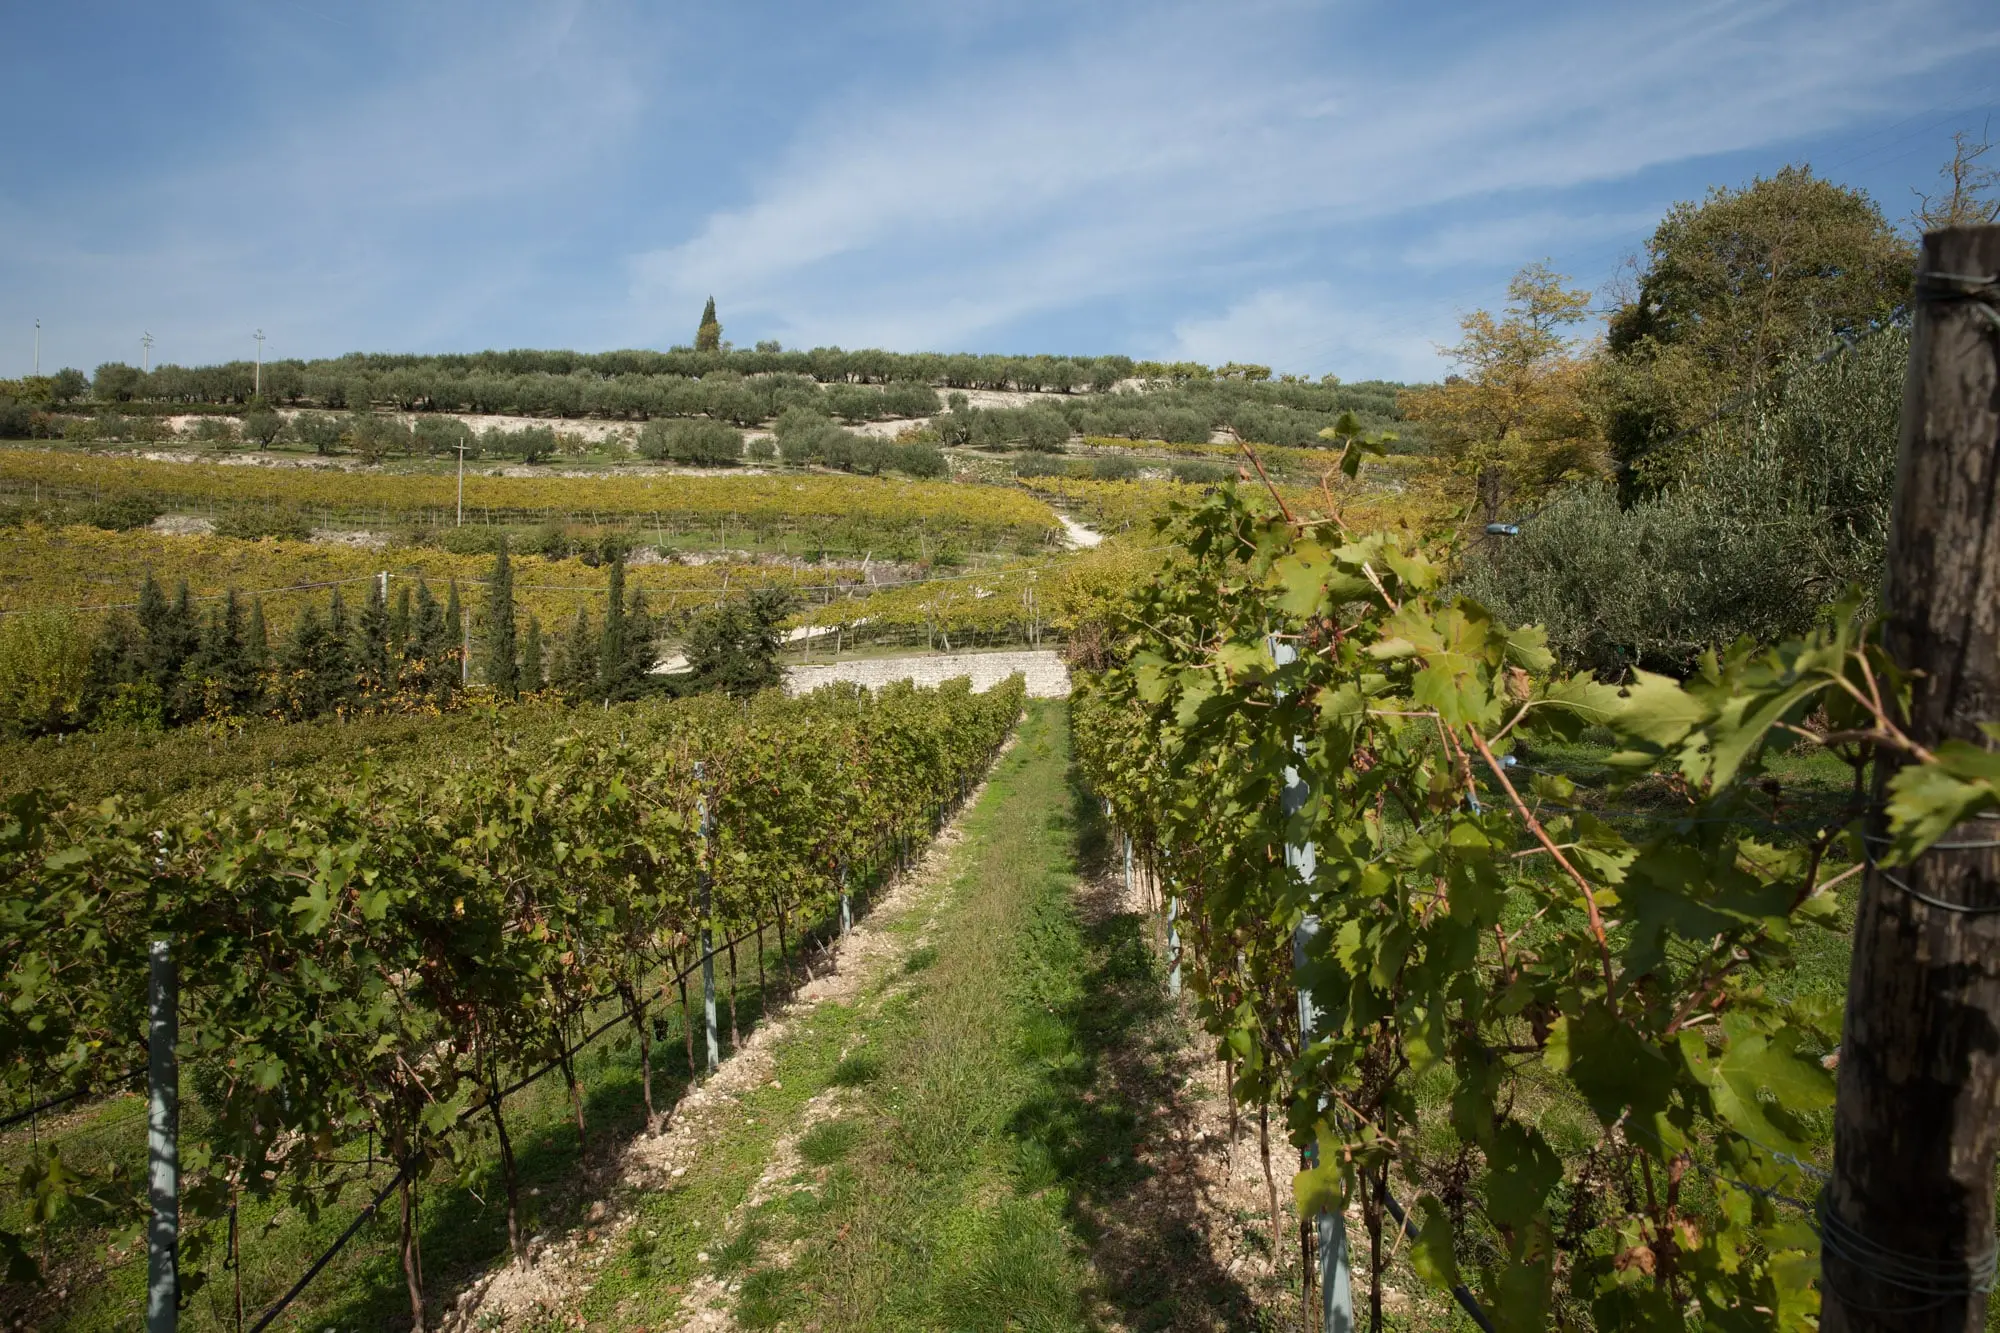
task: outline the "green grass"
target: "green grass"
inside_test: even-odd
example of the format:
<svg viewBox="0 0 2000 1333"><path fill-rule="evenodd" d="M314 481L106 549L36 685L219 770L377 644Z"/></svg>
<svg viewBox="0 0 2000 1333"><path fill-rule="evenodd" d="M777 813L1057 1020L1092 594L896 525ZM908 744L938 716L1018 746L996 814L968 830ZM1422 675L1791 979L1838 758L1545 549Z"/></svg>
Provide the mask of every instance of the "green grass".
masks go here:
<svg viewBox="0 0 2000 1333"><path fill-rule="evenodd" d="M1183 1212L1146 1205L1134 1193L1152 1174L1142 1160L1170 1096L1162 1055L1182 1043L1139 917L1120 913L1089 921L1078 913L1077 871L1102 853L1093 804L1073 783L1061 706L1037 704L967 824L946 908L928 938L868 1001L868 1048L833 1064L826 1081L844 1088L839 1117L819 1123L797 1143L803 1167L786 1198L761 1205L742 1226L770 1226L761 1262L741 1277L735 1315L748 1328L963 1330L1086 1330L1114 1320L1132 1327L1258 1327L1246 1293L1211 1264L1205 1243Z"/></svg>
<svg viewBox="0 0 2000 1333"><path fill-rule="evenodd" d="M475 1124L468 1160L456 1175L443 1169L420 1190L421 1240L428 1303L434 1319L460 1287L505 1255L507 1245L501 1183L488 1120ZM530 1234L558 1234L581 1225L594 1196L582 1187L584 1162L560 1079L549 1076L506 1105L522 1192L523 1222ZM397 1249L397 1211L394 1196L302 1295L278 1327L362 1331L408 1326L408 1305ZM363 1201L390 1179L387 1169L357 1169L357 1180L315 1219L269 1203L246 1200L239 1213L246 1318L253 1320L354 1220ZM59 1287L43 1293L34 1327L77 1331L127 1327L143 1304L144 1250L109 1266L101 1259L104 1243L130 1237L74 1228L58 1238L51 1254ZM637 1133L643 1118L636 1037L622 1027L580 1056L593 1161ZM70 1117L60 1132L66 1156L95 1166L115 1160L142 1174L144 1150L143 1103L121 1096ZM653 1057L655 1106L669 1108L690 1083L678 1003L659 1013ZM701 1243L715 1243L714 1234L655 1238L636 1228L624 1264L633 1270L686 1274ZM233 1285L215 1253L214 1276L187 1301L182 1327L192 1330L233 1328ZM738 1027L747 1035L763 1017L754 968L740 975ZM749 1112L767 1126L793 1110L805 1095L770 1091L767 1104ZM824 1005L812 1025L836 1043L840 1016ZM0 1158L10 1164L28 1147L22 1134L0 1141ZM183 1124L198 1124L203 1113L197 1097L183 1098ZM367 1144L355 1142L342 1153L366 1161ZM829 1069L837 1059L838 1045L819 1053ZM208 1239L219 1248L224 1230L216 1225ZM754 1181L760 1155L743 1168ZM22 1205L9 1197L9 1216Z"/></svg>

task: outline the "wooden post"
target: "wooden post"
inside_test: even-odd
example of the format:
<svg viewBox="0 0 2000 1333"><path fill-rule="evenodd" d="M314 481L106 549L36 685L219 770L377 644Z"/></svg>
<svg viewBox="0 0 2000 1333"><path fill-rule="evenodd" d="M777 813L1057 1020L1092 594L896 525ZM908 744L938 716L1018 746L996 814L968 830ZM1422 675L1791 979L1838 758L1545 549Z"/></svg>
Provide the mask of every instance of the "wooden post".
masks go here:
<svg viewBox="0 0 2000 1333"><path fill-rule="evenodd" d="M2000 849L1992 846L2000 827L1982 819L1940 840L1969 846L1934 848L1910 867L1867 873L1859 901L1840 1059L1833 1177L1822 1200L1823 1330L1977 1330L1985 1327L1987 1295L1977 1290L1981 1268L1990 1286L1994 1253L1995 1157L2000 1141ZM1907 734L1928 747L1954 737L1993 749L1977 724L2000 719L2000 311L1963 278L2000 275L2000 226L1948 228L1924 238L1901 430L1885 593L1885 647L1912 675ZM1902 758L1888 755L1876 764L1876 810ZM1885 825L1878 812L1871 823L1878 839Z"/></svg>

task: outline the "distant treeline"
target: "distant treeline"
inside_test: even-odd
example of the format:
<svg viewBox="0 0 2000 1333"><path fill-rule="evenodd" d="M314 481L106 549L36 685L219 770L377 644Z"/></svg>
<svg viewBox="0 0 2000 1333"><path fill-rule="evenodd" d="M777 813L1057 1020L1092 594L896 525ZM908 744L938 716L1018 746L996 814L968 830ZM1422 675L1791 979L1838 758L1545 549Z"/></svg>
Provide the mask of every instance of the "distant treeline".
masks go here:
<svg viewBox="0 0 2000 1333"><path fill-rule="evenodd" d="M792 610L791 594L773 586L699 610L684 624L687 669L671 675L654 672L666 619L650 612L643 589L626 589L623 549L614 550L601 620L581 607L545 641L540 621L517 612L511 564L503 542L477 608L463 606L455 579L441 601L423 579L403 583L392 600L372 578L353 607L336 584L324 603L308 602L282 637L270 634L261 600L231 592L202 611L183 580L171 598L148 572L133 611L112 610L88 636L84 619L60 611L18 612L0 622L0 737L45 735L77 730L147 730L257 716L299 722L322 716L450 711L474 674L499 699L535 694L574 704L624 701L655 693L690 694L718 688L746 695L779 683L777 627Z"/></svg>
<svg viewBox="0 0 2000 1333"><path fill-rule="evenodd" d="M868 349L817 348L809 351L737 350L707 352L634 350L600 353L518 350L428 356L354 353L337 358L268 362L262 371L265 396L281 401L321 401L330 383L367 383L377 401L395 401L415 410L435 396L444 408L455 384L537 379L588 381L670 379L699 380L719 372L744 377L786 374L822 384L879 385L909 382L948 388L1066 392L1107 388L1136 374L1139 364L1124 356L1088 357L904 354ZM119 362L100 366L91 384L99 398L167 398L191 402L246 401L254 394L255 369L249 361L202 367L163 366L149 374ZM1161 367L1163 373L1189 367Z"/></svg>
<svg viewBox="0 0 2000 1333"><path fill-rule="evenodd" d="M1377 382L1326 385L1292 382L1188 381L1144 392L1053 398L1017 409L971 409L959 394L951 397L949 410L933 420L942 444L981 447L1019 446L1054 451L1073 434L1177 442L1205 442L1218 429L1232 430L1239 438L1259 443L1303 447L1323 446L1319 432L1332 426L1344 412L1353 412L1368 430L1403 430L1396 397L1399 386Z"/></svg>
<svg viewBox="0 0 2000 1333"><path fill-rule="evenodd" d="M1258 442L1310 446L1341 412L1352 411L1376 429L1399 420L1396 383L1271 378L1267 367L1133 361L1130 357L1016 357L845 351L835 348L795 352L773 350L580 353L523 351L425 357L355 354L331 360L270 362L261 368L264 403L357 412L380 406L413 413L472 413L646 421L664 417L703 417L741 427L760 426L795 408L851 424L937 415L946 407L939 395L969 390L1033 391L1048 397L1020 408L975 409L958 400L939 428L943 443L1052 448L1074 433L1201 442L1221 428ZM34 429L29 415L111 409L119 413L254 407L257 369L245 361L206 367L163 366L148 373L121 363L106 363L89 379L72 370L40 381L0 385L0 395L15 400L0 435L61 434L59 424Z"/></svg>

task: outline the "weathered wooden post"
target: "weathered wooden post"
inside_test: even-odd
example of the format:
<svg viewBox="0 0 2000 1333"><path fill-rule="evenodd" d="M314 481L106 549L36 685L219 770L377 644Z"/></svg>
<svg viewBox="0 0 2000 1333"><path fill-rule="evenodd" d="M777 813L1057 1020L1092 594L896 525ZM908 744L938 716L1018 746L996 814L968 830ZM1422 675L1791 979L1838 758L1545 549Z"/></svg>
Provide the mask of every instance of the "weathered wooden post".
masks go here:
<svg viewBox="0 0 2000 1333"><path fill-rule="evenodd" d="M1995 1157L2000 1127L2000 825L1979 821L1948 834L1912 866L1868 871L1859 899L1838 1079L1833 1178L1821 1200L1823 1330L1982 1330L1995 1267ZM1906 732L1927 747L1954 737L1993 749L1978 724L2000 720L2000 281L2000 226L1933 231L1923 243L1902 419L1884 602L1886 648L1913 673ZM1872 834L1883 834L1886 784L1906 759L1886 754L1876 765Z"/></svg>

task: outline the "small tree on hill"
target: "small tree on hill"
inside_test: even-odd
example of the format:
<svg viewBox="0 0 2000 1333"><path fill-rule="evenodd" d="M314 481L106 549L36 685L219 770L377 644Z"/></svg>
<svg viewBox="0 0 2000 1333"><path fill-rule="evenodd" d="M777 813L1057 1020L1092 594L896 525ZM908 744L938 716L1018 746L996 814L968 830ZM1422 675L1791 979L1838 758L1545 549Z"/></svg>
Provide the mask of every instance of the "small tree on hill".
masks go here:
<svg viewBox="0 0 2000 1333"><path fill-rule="evenodd" d="M598 683L598 636L593 630L587 610L580 608L565 634L556 645L549 683L570 703L579 703L595 697Z"/></svg>
<svg viewBox="0 0 2000 1333"><path fill-rule="evenodd" d="M486 680L500 697L512 699L520 693L520 672L516 654L516 634L513 589L507 537L502 533L488 595L488 617Z"/></svg>
<svg viewBox="0 0 2000 1333"><path fill-rule="evenodd" d="M261 447L268 447L274 442L285 427L285 420L261 400L254 400L242 418L240 429L243 440Z"/></svg>
<svg viewBox="0 0 2000 1333"><path fill-rule="evenodd" d="M1945 188L1935 195L1912 189L1919 202L1910 219L1920 233L1951 226L1990 225L2000 221L2000 169L1981 162L1994 145L1984 134L1975 142L1964 130L1954 134L1954 157L1939 172Z"/></svg>
<svg viewBox="0 0 2000 1333"><path fill-rule="evenodd" d="M700 352L714 352L720 350L722 330L717 314L714 298L710 296L707 301L695 337L695 351Z"/></svg>
<svg viewBox="0 0 2000 1333"><path fill-rule="evenodd" d="M781 640L779 626L791 610L791 595L781 588L758 589L747 599L729 602L697 615L691 626L684 646L690 669L676 681L676 692L690 694L719 690L742 698L781 684L783 673L777 659Z"/></svg>
<svg viewBox="0 0 2000 1333"><path fill-rule="evenodd" d="M1584 399L1590 354L1578 346L1568 330L1588 317L1589 292L1564 287L1564 277L1537 263L1521 270L1508 285L1509 305L1499 317L1480 309L1462 319L1463 340L1445 351L1459 370L1442 384L1403 392L1399 401L1407 418L1426 424L1436 442L1444 489L1456 504L1471 498L1482 523L1495 522L1506 507L1540 496L1561 485L1602 475L1606 461L1601 438Z"/></svg>
<svg viewBox="0 0 2000 1333"><path fill-rule="evenodd" d="M542 632L537 618L531 614L528 619L522 655L520 674L520 689L532 693L543 688L545 674Z"/></svg>

